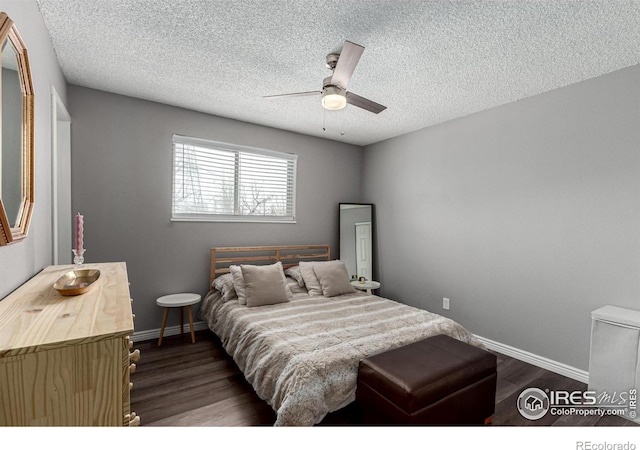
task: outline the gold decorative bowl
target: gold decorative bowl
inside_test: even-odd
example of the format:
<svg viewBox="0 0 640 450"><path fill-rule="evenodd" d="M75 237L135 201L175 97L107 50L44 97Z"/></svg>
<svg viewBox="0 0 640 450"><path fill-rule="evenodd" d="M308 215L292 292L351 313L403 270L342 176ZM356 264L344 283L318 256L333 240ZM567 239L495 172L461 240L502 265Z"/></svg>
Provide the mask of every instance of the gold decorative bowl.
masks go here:
<svg viewBox="0 0 640 450"><path fill-rule="evenodd" d="M100 277L100 271L96 269L78 269L68 272L57 280L53 287L62 295L65 296L73 296L82 294L88 291L92 286Z"/></svg>

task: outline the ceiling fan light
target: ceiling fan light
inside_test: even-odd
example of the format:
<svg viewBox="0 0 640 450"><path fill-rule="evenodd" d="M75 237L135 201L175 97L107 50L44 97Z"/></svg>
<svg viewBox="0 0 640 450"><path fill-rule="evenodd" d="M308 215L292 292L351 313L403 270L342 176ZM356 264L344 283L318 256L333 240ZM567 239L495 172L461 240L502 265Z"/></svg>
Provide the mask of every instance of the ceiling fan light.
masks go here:
<svg viewBox="0 0 640 450"><path fill-rule="evenodd" d="M324 108L330 110L339 110L344 108L347 104L346 97L344 94L344 90L338 87L334 86L328 86L323 89L321 104Z"/></svg>
<svg viewBox="0 0 640 450"><path fill-rule="evenodd" d="M322 105L325 109L332 110L338 110L343 109L346 105L346 98L339 94L327 94L322 99Z"/></svg>

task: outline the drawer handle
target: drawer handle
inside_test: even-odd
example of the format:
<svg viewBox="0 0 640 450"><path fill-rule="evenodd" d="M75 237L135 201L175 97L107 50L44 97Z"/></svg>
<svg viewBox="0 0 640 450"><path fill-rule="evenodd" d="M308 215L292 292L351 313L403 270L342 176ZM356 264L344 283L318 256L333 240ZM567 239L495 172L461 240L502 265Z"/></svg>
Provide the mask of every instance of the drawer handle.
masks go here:
<svg viewBox="0 0 640 450"><path fill-rule="evenodd" d="M134 426L139 426L140 424L140 417L136 415L136 413L135 412L131 412L131 413L124 416L124 419L125 425Z"/></svg>
<svg viewBox="0 0 640 450"><path fill-rule="evenodd" d="M135 363L131 363L129 367L129 371L131 375L132 374L135 373L136 369L136 365Z"/></svg>
<svg viewBox="0 0 640 450"><path fill-rule="evenodd" d="M133 388L133 382L129 382L129 390L131 391Z"/></svg>
<svg viewBox="0 0 640 450"><path fill-rule="evenodd" d="M129 422L129 426L140 426L140 416L136 416Z"/></svg>
<svg viewBox="0 0 640 450"><path fill-rule="evenodd" d="M130 361L134 362L138 362L140 359L140 351L141 350L137 349L135 350L129 354L129 357Z"/></svg>

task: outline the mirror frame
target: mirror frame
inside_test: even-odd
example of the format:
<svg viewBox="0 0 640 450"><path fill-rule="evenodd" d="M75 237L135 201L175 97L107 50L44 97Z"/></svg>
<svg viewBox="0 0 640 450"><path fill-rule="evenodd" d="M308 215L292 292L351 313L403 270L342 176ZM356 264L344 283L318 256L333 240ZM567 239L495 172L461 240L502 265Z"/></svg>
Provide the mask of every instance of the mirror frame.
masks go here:
<svg viewBox="0 0 640 450"><path fill-rule="evenodd" d="M371 281L377 279L377 252L375 243L376 241L375 206L373 203L347 202L340 202L338 210L338 229L339 233L338 238L339 249L342 245L341 224L343 206L366 206L370 207L371 231L371 247L370 249L372 261L372 273L370 274L368 279ZM344 256L338 252L340 259Z"/></svg>
<svg viewBox="0 0 640 450"><path fill-rule="evenodd" d="M24 239L27 235L33 209L34 199L34 92L28 56L26 47L13 22L6 13L0 11L0 48L7 38L11 42L16 52L19 75L22 94L22 147L21 151L22 157L22 199L17 220L15 226L11 227L0 195L0 245L7 245Z"/></svg>

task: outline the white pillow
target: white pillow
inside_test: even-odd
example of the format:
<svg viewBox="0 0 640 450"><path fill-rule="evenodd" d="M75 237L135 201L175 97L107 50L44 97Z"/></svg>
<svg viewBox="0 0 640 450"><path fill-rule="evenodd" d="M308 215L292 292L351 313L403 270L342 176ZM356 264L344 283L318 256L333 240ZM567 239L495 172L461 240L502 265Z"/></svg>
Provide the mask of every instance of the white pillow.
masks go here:
<svg viewBox="0 0 640 450"><path fill-rule="evenodd" d="M309 295L322 295L322 289L319 281L313 269L313 264L325 263L323 262L314 262L302 261L299 263L300 271Z"/></svg>
<svg viewBox="0 0 640 450"><path fill-rule="evenodd" d="M246 305L250 307L275 304L279 303L288 302L290 293L285 284L285 277L281 261L271 265L258 266L252 265L241 265L242 276L244 280L246 288Z"/></svg>
<svg viewBox="0 0 640 450"><path fill-rule="evenodd" d="M246 287L240 266L236 265L232 265L229 267L233 280L233 285L240 305L246 305Z"/></svg>
<svg viewBox="0 0 640 450"><path fill-rule="evenodd" d="M342 261L337 260L324 263L325 264L317 264L312 267L320 283L323 295L327 297L333 297L339 295L351 293L355 292L355 288L350 283L348 272L345 265Z"/></svg>

